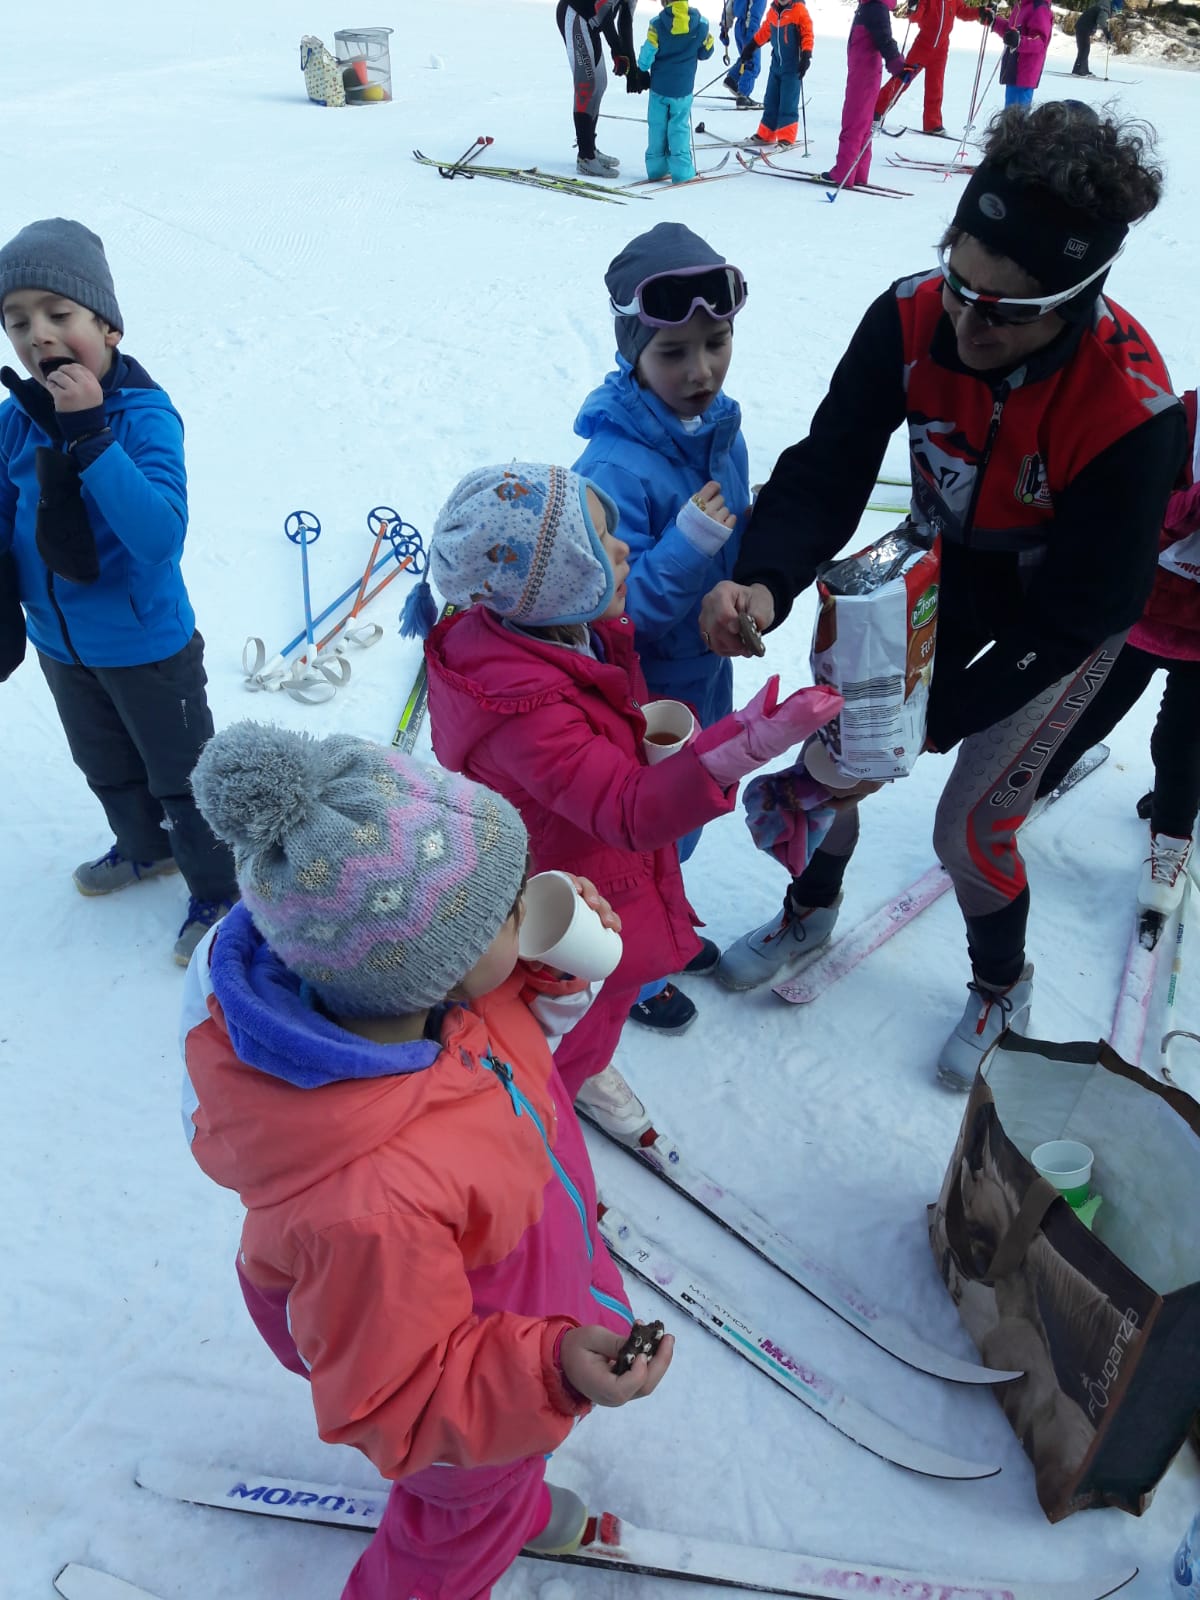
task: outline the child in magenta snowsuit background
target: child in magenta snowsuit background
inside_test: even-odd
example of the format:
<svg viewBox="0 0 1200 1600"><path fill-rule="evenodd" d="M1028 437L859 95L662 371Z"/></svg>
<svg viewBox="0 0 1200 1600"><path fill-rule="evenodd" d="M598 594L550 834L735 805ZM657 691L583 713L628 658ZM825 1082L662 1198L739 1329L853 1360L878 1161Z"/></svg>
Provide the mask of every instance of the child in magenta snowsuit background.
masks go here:
<svg viewBox="0 0 1200 1600"><path fill-rule="evenodd" d="M873 116L884 69L894 77L903 79L907 71L905 58L894 40L891 27L891 13L895 10L896 0L860 0L849 35L847 49L847 79L837 157L833 166L823 177L834 184L850 186L868 182L871 162L870 140Z"/></svg>
<svg viewBox="0 0 1200 1600"><path fill-rule="evenodd" d="M1005 40L1006 49L999 74L1001 84L1005 86L1005 105L1032 103L1033 92L1039 84L1053 29L1053 14L1048 0L1021 0L1007 18L996 18L991 8L983 9L981 16L990 21L991 29Z"/></svg>
<svg viewBox="0 0 1200 1600"><path fill-rule="evenodd" d="M517 960L529 839L514 809L484 788L349 734L318 739L244 721L215 736L194 772L196 799L218 835L235 848L243 900L204 940L189 969L181 1023L185 1049L184 1122L194 1160L246 1206L236 1270L248 1311L277 1360L308 1382L319 1436L360 1450L392 1485L379 1529L351 1572L342 1600L483 1600L524 1545L568 1549L587 1521L581 1499L545 1483L546 1460L595 1402L621 1404L650 1392L670 1361L656 1358L627 1387L611 1368L632 1320L619 1275L596 1229L596 1191L588 1156L552 1056L553 1042L585 1011L595 987ZM610 926L615 919L591 885L575 886Z"/></svg>
<svg viewBox="0 0 1200 1600"><path fill-rule="evenodd" d="M776 678L749 705L701 731L689 745L654 766L646 762L643 702L649 697L635 653L633 625L623 611L628 549L615 531L620 517L613 500L586 480L560 467L516 463L473 472L457 486L438 518L430 552L430 576L445 597L469 608L435 627L426 644L432 742L440 763L496 790L517 808L529 831L532 871L559 869L585 874L622 919L623 956L588 1013L557 1049L556 1066L572 1096L592 1077L607 1076L622 1027L642 985L683 967L700 949L680 870L675 839L734 808L738 779L798 742L831 716L838 697L810 688L775 706Z"/></svg>

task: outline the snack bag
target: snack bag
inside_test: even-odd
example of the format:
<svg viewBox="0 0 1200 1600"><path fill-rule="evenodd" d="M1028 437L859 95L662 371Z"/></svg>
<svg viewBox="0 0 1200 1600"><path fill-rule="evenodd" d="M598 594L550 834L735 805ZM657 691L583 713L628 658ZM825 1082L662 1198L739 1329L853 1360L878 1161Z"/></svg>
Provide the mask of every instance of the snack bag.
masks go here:
<svg viewBox="0 0 1200 1600"><path fill-rule="evenodd" d="M818 732L836 766L847 778L887 780L909 775L923 747L934 659L940 564L940 540L928 545L906 524L854 555L825 565L818 574L819 608L810 660L815 683L837 690L846 702L840 714Z"/></svg>
<svg viewBox="0 0 1200 1600"><path fill-rule="evenodd" d="M317 36L304 35L300 43L300 63L309 100L319 105L341 107L346 105L346 95L339 65L336 59Z"/></svg>

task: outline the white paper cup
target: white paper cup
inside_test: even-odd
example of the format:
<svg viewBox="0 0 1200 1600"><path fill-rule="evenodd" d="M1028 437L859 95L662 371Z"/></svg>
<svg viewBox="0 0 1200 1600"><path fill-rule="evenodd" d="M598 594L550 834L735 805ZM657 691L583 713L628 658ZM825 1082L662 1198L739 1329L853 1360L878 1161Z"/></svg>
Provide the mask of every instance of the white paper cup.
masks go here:
<svg viewBox="0 0 1200 1600"><path fill-rule="evenodd" d="M646 729L644 747L648 765L654 765L676 753L690 740L695 730L695 720L689 707L682 702L671 700L657 700L643 706Z"/></svg>
<svg viewBox="0 0 1200 1600"><path fill-rule="evenodd" d="M620 935L603 924L598 914L579 896L569 875L554 870L531 877L525 892L525 913L519 936L519 954L524 958L545 964L589 981L607 979L620 961L623 947Z"/></svg>
<svg viewBox="0 0 1200 1600"><path fill-rule="evenodd" d="M834 794L858 789L862 781L846 775L838 768L825 744L818 738L813 738L803 749L804 766L813 779Z"/></svg>
<svg viewBox="0 0 1200 1600"><path fill-rule="evenodd" d="M1092 1150L1081 1142L1069 1140L1053 1140L1041 1144L1032 1151L1030 1159L1039 1173L1058 1189L1072 1206L1081 1205L1087 1201L1094 1158Z"/></svg>

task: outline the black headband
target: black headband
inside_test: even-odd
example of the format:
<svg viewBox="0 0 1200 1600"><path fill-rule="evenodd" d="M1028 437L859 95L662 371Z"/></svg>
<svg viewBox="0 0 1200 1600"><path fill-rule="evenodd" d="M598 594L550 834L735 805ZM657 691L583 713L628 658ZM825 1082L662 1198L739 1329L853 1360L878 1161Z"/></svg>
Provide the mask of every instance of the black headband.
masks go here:
<svg viewBox="0 0 1200 1600"><path fill-rule="evenodd" d="M1083 281L1118 252L1128 232L1127 223L1099 218L1070 206L1046 188L1012 180L1001 167L985 159L972 175L955 213L954 226L969 234L995 254L1008 257L1036 279L1045 293L1057 293ZM1101 291L1102 278L1086 290L1089 302Z"/></svg>

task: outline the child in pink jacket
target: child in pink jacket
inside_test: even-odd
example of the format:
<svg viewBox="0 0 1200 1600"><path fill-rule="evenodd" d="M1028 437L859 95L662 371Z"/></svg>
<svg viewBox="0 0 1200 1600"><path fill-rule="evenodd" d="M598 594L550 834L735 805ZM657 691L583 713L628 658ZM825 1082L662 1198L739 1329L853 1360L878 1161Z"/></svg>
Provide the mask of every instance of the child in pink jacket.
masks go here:
<svg viewBox="0 0 1200 1600"><path fill-rule="evenodd" d="M848 69L837 157L832 169L820 175L825 182L848 187L866 183L869 179L874 108L878 97L884 69L906 87L912 79L904 55L896 44L891 29L891 14L895 9L897 0L859 0L848 39L847 54Z"/></svg>
<svg viewBox="0 0 1200 1600"><path fill-rule="evenodd" d="M587 1512L577 1495L545 1484L545 1461L594 1403L617 1406L652 1391L670 1363L669 1343L619 1377L612 1367L632 1322L619 1275L596 1231L596 1191L585 1147L551 1055L551 1043L588 1004L588 987L516 960L529 841L514 808L479 786L348 734L318 739L244 721L220 733L205 748L193 777L196 800L215 833L235 850L242 901L201 944L189 968L183 1013L186 1129L197 1164L246 1206L236 1270L249 1312L277 1359L308 1382L321 1439L358 1448L393 1485L379 1529L351 1572L342 1600L483 1600L523 1547L562 1552L578 1546ZM589 883L575 885L611 927L617 920Z"/></svg>
<svg viewBox="0 0 1200 1600"><path fill-rule="evenodd" d="M624 603L628 548L619 538L617 505L593 484L564 468L520 463L473 472L455 488L435 525L429 573L444 596L467 610L437 626L426 643L432 742L439 761L505 795L528 827L533 871L563 869L589 877L623 920L624 955L588 1014L560 1046L555 1059L568 1090L617 1136L634 1141L650 1124L644 1108L611 1062L623 1023L643 984L683 967L699 950L674 841L734 807L738 779L801 741L834 714L841 697L819 689L802 690L777 704L777 677L745 708L720 719L672 756L650 766L646 756L645 688Z"/></svg>
<svg viewBox="0 0 1200 1600"><path fill-rule="evenodd" d="M1005 105L1029 105L1040 80L1053 28L1053 14L1048 0L1020 0L1007 18L997 18L994 7L986 6L980 9L980 20L1004 40L1005 54L1000 66L1000 83L1005 86Z"/></svg>

